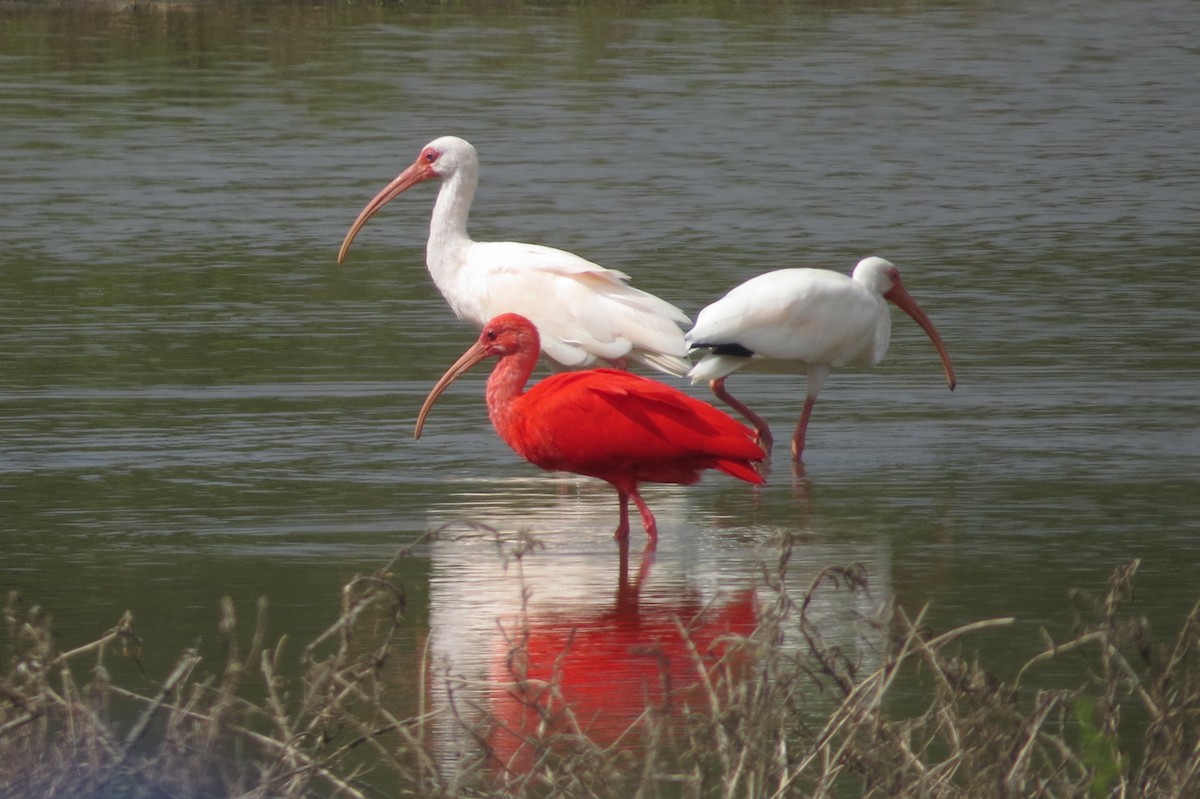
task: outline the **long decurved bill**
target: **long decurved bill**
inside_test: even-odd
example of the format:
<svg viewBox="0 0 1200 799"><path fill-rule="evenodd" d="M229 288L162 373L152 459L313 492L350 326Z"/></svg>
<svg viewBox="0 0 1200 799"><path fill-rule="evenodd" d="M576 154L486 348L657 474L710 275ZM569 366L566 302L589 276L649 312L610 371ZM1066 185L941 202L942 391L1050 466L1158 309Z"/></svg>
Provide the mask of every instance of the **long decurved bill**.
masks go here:
<svg viewBox="0 0 1200 799"><path fill-rule="evenodd" d="M941 359L949 388L953 391L956 385L956 378L950 358L940 335L931 320L914 299L901 284L897 283L891 290L884 294L885 299L891 301L905 312L919 325L923 328L934 345Z"/></svg>
<svg viewBox="0 0 1200 799"><path fill-rule="evenodd" d="M379 192L361 211L351 226L342 243L337 258L338 265L343 263L351 243L359 231L373 215L389 202L414 185L437 175L427 163L419 160L407 168Z"/></svg>
<svg viewBox="0 0 1200 799"><path fill-rule="evenodd" d="M478 342L466 351L446 372L438 381L430 391L419 412L414 431L414 439L420 439L426 417L440 395L456 379L480 362L494 355L486 350L483 344Z"/></svg>

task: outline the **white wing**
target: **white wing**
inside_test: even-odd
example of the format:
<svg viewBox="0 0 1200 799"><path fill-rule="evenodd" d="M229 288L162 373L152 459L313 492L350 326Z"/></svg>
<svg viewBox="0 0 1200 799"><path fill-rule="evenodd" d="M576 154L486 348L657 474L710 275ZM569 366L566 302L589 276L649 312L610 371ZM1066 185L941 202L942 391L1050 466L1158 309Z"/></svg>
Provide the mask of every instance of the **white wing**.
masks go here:
<svg viewBox="0 0 1200 799"><path fill-rule="evenodd" d="M691 321L680 309L655 296L626 284L628 277L620 271L608 269L567 252L547 247L510 242L477 242L468 247L466 263L443 292L457 314L480 327L499 313L512 312L526 316L538 327L545 355L570 368L630 358L674 374L684 375L691 366L685 359L687 349L680 326Z"/></svg>
<svg viewBox="0 0 1200 799"><path fill-rule="evenodd" d="M734 288L724 297L703 309L685 339L694 348L741 346L755 358L797 361L808 366L874 365L886 351L890 330L890 315L884 301L844 274L818 269L786 269L762 274ZM750 363L751 358L709 353L690 373L695 382L722 376Z"/></svg>

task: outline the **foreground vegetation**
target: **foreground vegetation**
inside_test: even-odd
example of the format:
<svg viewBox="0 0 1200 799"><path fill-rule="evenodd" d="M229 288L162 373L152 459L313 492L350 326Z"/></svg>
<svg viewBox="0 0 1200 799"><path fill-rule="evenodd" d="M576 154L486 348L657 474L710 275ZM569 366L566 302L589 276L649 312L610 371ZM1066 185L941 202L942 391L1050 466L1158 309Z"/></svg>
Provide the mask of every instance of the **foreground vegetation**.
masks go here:
<svg viewBox="0 0 1200 799"><path fill-rule="evenodd" d="M1069 641L1050 642L1010 680L1000 681L971 656L970 640L1012 620L996 618L937 633L898 607L886 607L871 623L887 644L869 668L826 641L808 612L816 593L869 590L860 567L828 568L794 597L781 579L789 556L785 544L778 563L764 569L754 633L727 641L714 661L694 648L699 691L671 717L647 711L619 743L600 744L537 702L546 723L523 735L527 754L520 769L505 768L489 756L487 727L498 719L455 718L480 746L451 760L434 755L428 712L399 719L388 710L386 681L380 678L403 620L404 594L388 567L345 585L338 621L303 650L301 675L287 680L278 673L283 642L265 641L265 605L243 646L230 602L223 607L224 664L215 673L203 670L199 652L185 651L157 690L146 696L114 683L105 664L118 657L136 657L138 642L129 616L100 639L68 652L58 650L46 615L10 596L4 612L8 639L0 674L0 797L350 797L401 796L454 797L580 796L647 797L1177 797L1200 796L1200 607L1194 608L1173 640L1151 641L1146 623L1126 611L1138 562L1118 568L1098 597L1077 596L1082 618ZM1078 684L1065 688L1036 685L1048 662L1066 658L1082 665ZM548 680L541 695L554 695L555 679Z"/></svg>

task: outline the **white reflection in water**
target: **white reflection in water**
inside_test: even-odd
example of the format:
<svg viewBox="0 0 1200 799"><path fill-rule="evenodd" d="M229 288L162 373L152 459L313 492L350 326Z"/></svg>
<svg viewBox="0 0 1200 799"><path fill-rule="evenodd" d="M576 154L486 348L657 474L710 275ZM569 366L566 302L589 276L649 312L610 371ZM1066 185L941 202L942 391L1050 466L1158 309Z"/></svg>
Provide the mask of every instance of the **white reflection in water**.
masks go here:
<svg viewBox="0 0 1200 799"><path fill-rule="evenodd" d="M645 535L635 529L626 552L613 539L617 500L607 485L556 475L487 486L486 494L449 494L433 505L429 518L437 532L430 546L431 701L440 756L448 763L481 754L480 739L499 760L519 769L533 753L521 743L544 720L564 726L567 711L592 740L603 746L627 739L635 746L642 713L663 714L696 701L697 663L678 629L681 624L706 667L713 667L730 643L753 632L764 610L778 595L767 586L763 572L777 573L784 541L792 546L781 584L797 601L824 567L862 563L869 575L869 594L823 587L806 612L827 642L835 644L868 668L876 663L884 644L867 622L891 596L891 550L885 537L849 542L829 540L813 529L788 530L705 518L689 505L689 489L651 487L647 499L660 521L658 548L644 551ZM785 635L785 647L799 647L799 635Z"/></svg>

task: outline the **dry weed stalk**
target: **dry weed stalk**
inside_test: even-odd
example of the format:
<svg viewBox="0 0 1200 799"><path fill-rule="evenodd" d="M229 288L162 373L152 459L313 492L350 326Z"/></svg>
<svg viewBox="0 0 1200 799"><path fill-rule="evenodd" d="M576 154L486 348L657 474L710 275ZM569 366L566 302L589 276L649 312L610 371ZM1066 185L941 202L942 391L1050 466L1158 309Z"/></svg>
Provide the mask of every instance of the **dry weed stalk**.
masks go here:
<svg viewBox="0 0 1200 799"><path fill-rule="evenodd" d="M201 653L187 650L151 696L114 685L105 664L117 651L137 661L139 642L129 614L96 641L63 653L55 648L49 615L10 596L4 610L9 647L0 682L0 797L42 798L335 797L634 797L638 799L809 797L972 799L1043 797L1102 799L1200 796L1200 603L1170 643L1155 643L1145 622L1125 612L1138 562L1116 569L1102 597L1077 596L1082 620L1068 641L1050 642L1006 683L970 656L972 636L994 634L1012 619L985 620L937 633L928 629L927 614L886 606L862 622L875 651L844 649L829 639L813 609L817 601L859 596L869 588L862 566L827 567L796 596L786 578L792 543L782 539L775 564L764 565L757 593L757 625L751 635L723 639L717 658L702 650L686 617L674 620L693 662L697 692L663 684L667 701L645 711L617 740L598 745L561 694L557 663L549 679L526 681L515 694L546 722L521 732L529 756L518 773L488 758L489 735L500 721L457 690L474 688L448 674L445 708L472 735L480 754L447 764L429 752L427 697L414 718L396 717L383 673L405 603L390 563L374 575L357 577L343 587L339 619L301 652L300 678L280 676L287 639L266 647L266 604L261 602L248 646L240 646L232 602L222 602L223 669L203 674ZM1034 687L1043 665L1062 658L1088 670L1071 689ZM519 624L507 631L511 672L520 677L529 632ZM539 546L526 536L513 545L495 539L516 567ZM86 666L92 676L81 686L75 676Z"/></svg>
<svg viewBox="0 0 1200 799"><path fill-rule="evenodd" d="M295 697L277 671L287 638L265 650L266 602L260 599L256 626L246 653L241 651L232 601L222 601L219 629L225 648L225 665L218 675L197 676L202 657L195 649L185 652L154 695L148 696L111 684L104 663L113 645L136 657L138 643L130 614L97 641L67 652L56 652L50 617L37 607L24 608L19 597L11 594L4 609L11 657L0 682L0 797L81 799L87 797L268 797L282 799L320 794L364 799L371 794L355 781L367 761L376 769L393 769L406 780L418 781L429 762L409 732L412 720L402 721L388 714L380 674L404 607L404 593L390 574L390 564L374 576L353 578L343 589L341 614L335 623L303 651L301 688ZM139 708L134 722L122 733L110 709L119 702ZM91 682L82 688L75 683L74 669L88 654L95 655ZM243 698L256 665L265 698L260 707ZM373 626L370 650L359 652L353 632L369 620ZM350 756L366 744L377 747L373 758L355 760ZM400 746L379 743L389 732Z"/></svg>
<svg viewBox="0 0 1200 799"><path fill-rule="evenodd" d="M1093 603L1094 622L1080 625L1069 641L1049 643L1006 683L969 656L971 638L1011 626L1011 617L983 620L935 634L928 629L924 608L913 618L902 608L886 606L864 624L886 642L874 667L827 640L810 611L819 592L866 592L866 571L859 565L822 570L799 596L792 596L784 579L791 543L784 542L775 568L763 567L758 629L729 649L715 667L693 649L697 681L703 688L703 701L683 708L683 723L672 725L662 714L644 713L624 738L646 743L633 763L619 747L597 748L577 726L549 726L524 742L540 754L519 777L501 784L502 796L771 797L858 797L976 799L1030 797L1200 797L1200 665L1197 661L1200 604L1168 647L1152 644L1145 621L1124 612L1137 562L1116 570L1103 597ZM1071 656L1071 666L1096 665L1071 689L1029 687L1026 682L1042 663ZM546 714L547 700L562 702L553 676L526 698L534 711ZM1145 723L1122 724L1125 709L1137 710ZM512 663L522 658L519 638L510 640ZM590 770L591 780L579 777L581 762ZM678 619L680 634L688 638L686 620Z"/></svg>

